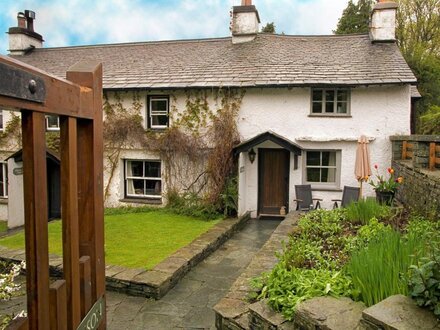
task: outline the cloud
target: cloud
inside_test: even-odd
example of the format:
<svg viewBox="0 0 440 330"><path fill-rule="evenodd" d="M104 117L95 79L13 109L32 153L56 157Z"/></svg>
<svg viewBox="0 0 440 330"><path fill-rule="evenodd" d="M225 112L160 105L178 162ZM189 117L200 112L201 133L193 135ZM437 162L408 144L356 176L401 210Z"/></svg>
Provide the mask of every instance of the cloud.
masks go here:
<svg viewBox="0 0 440 330"><path fill-rule="evenodd" d="M16 26L16 15L19 10L30 9L36 12L35 30L43 36L46 47L139 41L218 37L229 35L229 12L232 5L239 5L241 0L165 0L161 1L145 0L114 0L100 1L78 0L41 0L37 2L30 0L1 0L3 9L0 15L0 29L6 31L11 26ZM288 34L330 34L336 26L337 20L348 0L254 0L263 24L274 21L278 31ZM0 35L0 53L5 53L7 48L7 36Z"/></svg>

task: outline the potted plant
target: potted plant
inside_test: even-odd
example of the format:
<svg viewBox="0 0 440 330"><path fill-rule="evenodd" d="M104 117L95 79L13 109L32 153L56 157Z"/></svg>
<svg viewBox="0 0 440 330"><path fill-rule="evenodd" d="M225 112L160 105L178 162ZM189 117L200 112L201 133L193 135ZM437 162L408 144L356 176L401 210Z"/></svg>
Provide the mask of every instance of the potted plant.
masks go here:
<svg viewBox="0 0 440 330"><path fill-rule="evenodd" d="M394 168L387 168L388 175L389 175L387 179L384 175L379 175L378 165L374 165L376 173L375 175L376 179L374 180L370 180L369 184L373 186L376 193L376 200L382 204L391 205L398 187L403 181L403 178L400 176L395 179Z"/></svg>

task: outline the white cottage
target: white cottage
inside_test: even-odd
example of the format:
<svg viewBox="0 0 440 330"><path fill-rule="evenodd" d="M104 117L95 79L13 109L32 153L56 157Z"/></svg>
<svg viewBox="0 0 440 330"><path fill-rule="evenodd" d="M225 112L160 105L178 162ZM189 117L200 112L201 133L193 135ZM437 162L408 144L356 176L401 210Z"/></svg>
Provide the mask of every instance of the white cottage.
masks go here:
<svg viewBox="0 0 440 330"><path fill-rule="evenodd" d="M371 161L384 169L391 164L391 145L388 136L410 133L411 99L411 85L416 84L416 79L398 49L395 39L395 27L396 3L381 1L375 5L371 18L370 34L314 36L296 36L259 33L259 14L252 2L248 0L232 9L231 36L223 38L48 48L42 48L42 37L33 31L32 14L19 14L19 27L9 29L10 56L64 78L66 70L80 59L96 59L104 64L104 89L112 101L117 93L123 96L122 103L131 101L134 92L139 96L141 116L146 130L164 130L172 124L171 110L184 108L186 91L206 90L209 104L215 104L215 91L221 89L237 89L244 92L237 118L241 142L234 150L238 156L239 190L239 214L250 211L254 217L263 214L278 214L283 206L289 211L294 209L294 185L311 183L314 195L324 199L323 206L330 207L332 198L340 198L343 187L358 185L354 175L355 150L359 136L366 135L370 141ZM134 147L121 152L106 202L109 207L140 202L161 203L167 188L163 183L163 160L152 151ZM48 129L57 129L57 118L48 118ZM372 194L372 190L366 187L365 194Z"/></svg>

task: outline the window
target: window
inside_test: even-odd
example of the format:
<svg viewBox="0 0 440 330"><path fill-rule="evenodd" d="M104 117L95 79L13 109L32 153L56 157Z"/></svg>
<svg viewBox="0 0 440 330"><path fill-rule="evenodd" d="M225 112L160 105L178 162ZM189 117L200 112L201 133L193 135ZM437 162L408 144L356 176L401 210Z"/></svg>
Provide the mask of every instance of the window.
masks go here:
<svg viewBox="0 0 440 330"><path fill-rule="evenodd" d="M305 155L305 182L317 186L323 186L331 188L336 188L339 186L340 166L340 151L314 151L307 151Z"/></svg>
<svg viewBox="0 0 440 330"><path fill-rule="evenodd" d="M46 118L46 129L49 131L58 131L60 128L59 117L54 115L47 115Z"/></svg>
<svg viewBox="0 0 440 330"><path fill-rule="evenodd" d="M164 129L168 127L169 119L169 96L148 96L148 108L147 123L147 127L153 129Z"/></svg>
<svg viewBox="0 0 440 330"><path fill-rule="evenodd" d="M332 89L312 89L312 104L311 115L345 115L349 114L349 89L340 89L334 88Z"/></svg>
<svg viewBox="0 0 440 330"><path fill-rule="evenodd" d="M0 110L0 131L3 131L4 127L3 126L3 110Z"/></svg>
<svg viewBox="0 0 440 330"><path fill-rule="evenodd" d="M8 196L8 170L7 163L3 162L1 163L0 164L0 198L7 198Z"/></svg>
<svg viewBox="0 0 440 330"><path fill-rule="evenodd" d="M160 198L162 191L161 166L161 161L139 160L125 160L125 177L126 197L133 198Z"/></svg>

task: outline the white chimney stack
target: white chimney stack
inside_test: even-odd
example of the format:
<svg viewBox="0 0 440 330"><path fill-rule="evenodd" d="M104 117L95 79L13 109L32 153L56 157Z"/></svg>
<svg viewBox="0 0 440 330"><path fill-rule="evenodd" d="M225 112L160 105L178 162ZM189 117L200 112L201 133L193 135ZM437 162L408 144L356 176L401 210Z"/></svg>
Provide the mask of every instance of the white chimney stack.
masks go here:
<svg viewBox="0 0 440 330"><path fill-rule="evenodd" d="M254 40L256 36L259 31L259 26L260 20L258 12L256 8L252 3L252 0L242 0L241 6L234 6L231 12L231 23L230 27L232 34L232 40L233 44L247 42Z"/></svg>
<svg viewBox="0 0 440 330"><path fill-rule="evenodd" d="M384 0L379 0L377 4L373 8L371 16L370 29L370 38L372 42L396 42L396 14L398 6L396 2Z"/></svg>
<svg viewBox="0 0 440 330"><path fill-rule="evenodd" d="M17 15L18 26L9 28L8 35L9 33L9 49L10 55L24 55L29 52L36 48L41 48L43 44L43 40L42 36L34 31L34 27L33 22L35 18L35 12L26 9L24 13L20 12Z"/></svg>

